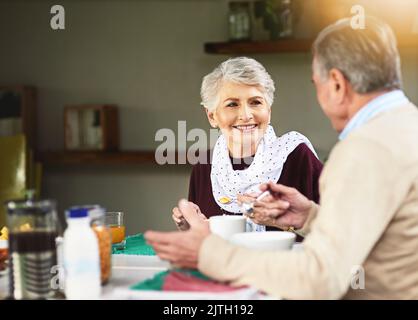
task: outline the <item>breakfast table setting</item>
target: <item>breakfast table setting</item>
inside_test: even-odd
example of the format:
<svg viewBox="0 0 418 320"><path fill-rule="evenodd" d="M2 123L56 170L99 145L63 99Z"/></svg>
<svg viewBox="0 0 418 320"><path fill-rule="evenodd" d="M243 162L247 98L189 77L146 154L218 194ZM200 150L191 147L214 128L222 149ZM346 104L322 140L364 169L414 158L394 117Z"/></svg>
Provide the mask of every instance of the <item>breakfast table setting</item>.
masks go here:
<svg viewBox="0 0 418 320"><path fill-rule="evenodd" d="M274 299L266 294L250 286L234 287L228 284L215 281L196 270L178 268L166 261L161 260L156 254L154 250L146 241L143 234L136 234L126 237L124 247L112 250L113 275L110 286L106 288L102 297L106 299L153 299L176 300L247 300ZM212 232L236 245L259 251L302 250L302 243L295 243L296 233L280 231L256 232L248 224L248 219L242 215L224 215L209 218L209 227Z"/></svg>
<svg viewBox="0 0 418 320"><path fill-rule="evenodd" d="M155 253L152 247L147 244L142 233L126 237L126 244L124 249L114 249L112 252L112 274L109 283L103 287L101 299L134 300L138 299L159 300L246 300L270 299L272 298L251 287L234 288L226 284L214 281L197 271L198 270L180 269L173 266L168 262L160 259Z"/></svg>
<svg viewBox="0 0 418 320"><path fill-rule="evenodd" d="M155 255L153 248L146 243L143 234L137 234L126 237L126 247L122 250L114 250L112 256L112 275L110 283L104 287L102 299L118 299L185 300L270 300L274 298L251 287L243 287L235 288L227 284L215 281L207 277L196 270L179 269ZM252 248L258 250L264 250L287 249L283 245L290 246L289 250L302 250L302 244L287 240L295 238L289 232L267 232L263 233L255 232L234 233L231 241L236 244L246 246L247 241L251 241ZM234 232L234 228L230 226L229 230L223 229L224 234L228 232ZM236 227L237 219L225 217L227 221L232 220Z"/></svg>
<svg viewBox="0 0 418 320"><path fill-rule="evenodd" d="M250 286L237 287L211 279L197 270L181 268L159 258L153 248L146 240L143 233L126 234L123 212L106 212L101 206L95 205L70 207L66 212L68 226L62 236L55 232L56 228L54 203L49 201L36 202L24 201L11 204L9 224L10 230L6 227L2 228L0 233L1 241L0 299L57 299L82 300L86 299L125 300L147 299L152 300L245 300L273 299L266 294ZM254 231L245 215L222 215L208 218L210 232L215 234L236 245L255 250L267 251L286 250L301 250L302 244L295 242L297 234L286 231Z"/></svg>
<svg viewBox="0 0 418 320"><path fill-rule="evenodd" d="M233 288L227 284L217 282L210 279L196 270L178 269L166 261L161 260L155 253L152 247L147 244L142 233L126 236L125 245L122 249L113 245L111 259L111 272L109 280L102 288L100 299L107 300L223 300L245 300L274 299L252 287ZM9 269L0 272L0 299L8 299L9 275ZM301 244L294 243L291 250L301 250ZM64 299L63 295L58 294L50 299Z"/></svg>

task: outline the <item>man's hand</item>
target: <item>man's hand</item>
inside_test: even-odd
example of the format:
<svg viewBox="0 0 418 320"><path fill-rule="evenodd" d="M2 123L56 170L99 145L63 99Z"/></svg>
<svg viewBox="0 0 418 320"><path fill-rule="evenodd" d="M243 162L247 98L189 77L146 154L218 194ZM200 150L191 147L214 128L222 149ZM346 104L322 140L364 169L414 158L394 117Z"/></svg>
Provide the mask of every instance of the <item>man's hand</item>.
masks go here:
<svg viewBox="0 0 418 320"><path fill-rule="evenodd" d="M254 214L247 215L253 222L262 225L279 228L281 227L276 224L276 219L272 217L264 215L258 214L252 213ZM251 203L255 202L257 197L262 193L260 192L256 193L241 194L236 196L239 204L244 203Z"/></svg>
<svg viewBox="0 0 418 320"><path fill-rule="evenodd" d="M147 231L144 236L147 241L154 249L160 258L168 261L177 267L197 268L198 260L198 255L201 245L206 237L210 234L208 220L201 214L196 214L196 205L183 199L179 201L178 209L184 218L188 223L190 227L187 231L181 232L165 232Z"/></svg>
<svg viewBox="0 0 418 320"><path fill-rule="evenodd" d="M252 218L254 222L263 224L272 225L273 222L266 224L273 219L274 221L274 226L281 228L293 227L296 229L302 228L307 218L312 205L311 201L294 188L289 187L271 182L260 186L260 190L263 192L270 189L271 194L254 203L254 208Z"/></svg>

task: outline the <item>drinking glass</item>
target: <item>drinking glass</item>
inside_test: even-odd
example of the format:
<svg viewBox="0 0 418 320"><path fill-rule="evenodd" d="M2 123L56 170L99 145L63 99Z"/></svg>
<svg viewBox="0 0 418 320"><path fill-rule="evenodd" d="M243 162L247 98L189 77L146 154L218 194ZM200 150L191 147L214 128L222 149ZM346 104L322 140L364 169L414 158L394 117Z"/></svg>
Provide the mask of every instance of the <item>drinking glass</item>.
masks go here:
<svg viewBox="0 0 418 320"><path fill-rule="evenodd" d="M124 216L123 212L106 212L105 219L105 223L109 228L111 233L112 239L112 246L117 249L124 249L125 247L125 227L124 222L123 220Z"/></svg>

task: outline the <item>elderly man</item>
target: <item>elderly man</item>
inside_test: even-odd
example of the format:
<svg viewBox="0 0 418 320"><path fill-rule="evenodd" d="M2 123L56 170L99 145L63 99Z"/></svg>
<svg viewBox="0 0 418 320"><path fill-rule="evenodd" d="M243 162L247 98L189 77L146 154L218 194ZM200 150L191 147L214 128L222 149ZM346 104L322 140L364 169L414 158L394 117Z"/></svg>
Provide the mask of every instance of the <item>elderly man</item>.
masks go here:
<svg viewBox="0 0 418 320"><path fill-rule="evenodd" d="M251 285L274 296L292 299L332 299L343 298L366 299L418 299L418 158L418 110L405 96L401 90L400 60L392 30L386 24L368 17L365 29L352 30L349 19L342 20L324 29L313 44L313 78L319 103L335 129L340 133L340 140L332 151L320 179L320 206L308 200L295 189L273 184L261 186L262 191L270 187L272 195L255 204L255 219L276 219L276 223L297 228L306 235L302 251L258 252L235 246L211 233L187 201L181 200L178 206L192 227L186 232L161 233L148 231L146 237L160 257L186 267L196 267L205 274L220 281L228 281L235 285ZM352 277L360 277L365 276L364 287Z"/></svg>

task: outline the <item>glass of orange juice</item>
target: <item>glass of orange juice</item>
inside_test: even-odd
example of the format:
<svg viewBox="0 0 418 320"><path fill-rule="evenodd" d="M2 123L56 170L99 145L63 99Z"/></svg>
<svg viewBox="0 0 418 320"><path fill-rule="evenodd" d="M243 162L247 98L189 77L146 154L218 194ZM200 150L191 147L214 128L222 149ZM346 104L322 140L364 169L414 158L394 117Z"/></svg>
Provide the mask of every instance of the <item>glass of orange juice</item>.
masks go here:
<svg viewBox="0 0 418 320"><path fill-rule="evenodd" d="M106 212L105 218L105 222L106 224L109 228L111 233L112 239L112 245L117 249L124 249L125 247L125 227L123 219L123 215L124 216L123 212Z"/></svg>

